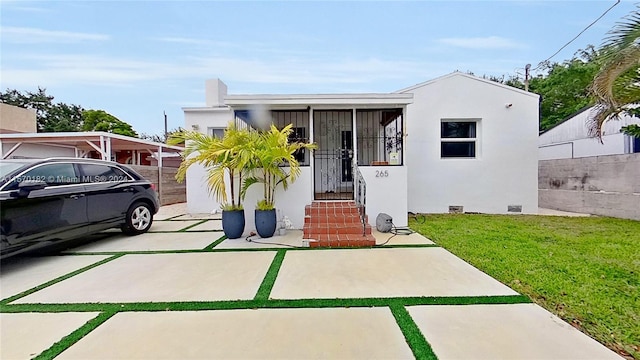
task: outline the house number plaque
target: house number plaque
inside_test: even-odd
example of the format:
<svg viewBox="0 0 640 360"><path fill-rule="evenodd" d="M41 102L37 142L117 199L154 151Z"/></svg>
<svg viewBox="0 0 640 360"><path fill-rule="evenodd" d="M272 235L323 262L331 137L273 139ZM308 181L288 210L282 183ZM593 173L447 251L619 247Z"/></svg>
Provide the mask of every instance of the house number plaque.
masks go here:
<svg viewBox="0 0 640 360"><path fill-rule="evenodd" d="M389 177L389 173L388 170L376 170L376 174L375 177L378 178L384 178Z"/></svg>

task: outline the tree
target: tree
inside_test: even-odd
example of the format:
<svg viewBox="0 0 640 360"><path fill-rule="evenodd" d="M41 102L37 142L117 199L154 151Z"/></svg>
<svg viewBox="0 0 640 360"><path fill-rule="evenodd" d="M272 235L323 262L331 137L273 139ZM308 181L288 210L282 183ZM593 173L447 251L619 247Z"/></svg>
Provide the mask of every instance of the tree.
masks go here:
<svg viewBox="0 0 640 360"><path fill-rule="evenodd" d="M544 76L538 76L531 79L530 84L530 91L537 93L541 96L540 103L540 130L546 130L551 128L575 113L589 106L593 105L595 101L589 93L588 88L599 67L599 52L591 45L584 50L579 50L572 59L562 63L544 64L549 72Z"/></svg>
<svg viewBox="0 0 640 360"><path fill-rule="evenodd" d="M82 113L83 122L82 129L84 131L100 131L133 137L138 137L138 135L132 127L131 125L102 110L87 110Z"/></svg>
<svg viewBox="0 0 640 360"><path fill-rule="evenodd" d="M632 116L638 116L637 106L640 102L640 12L638 8L625 17L608 33L602 48L602 63L590 86L590 90L597 100L595 111L591 114L588 124L590 131L590 135L601 139L603 123L611 119L618 119L621 114L626 114Z"/></svg>
<svg viewBox="0 0 640 360"><path fill-rule="evenodd" d="M54 97L46 94L46 89L39 87L37 92L28 92L23 93L14 89L9 89L5 92L0 94L0 101L7 104L35 110L37 123L38 132L48 132L79 131L82 123L82 113L84 109L79 105L59 103L53 103Z"/></svg>
<svg viewBox="0 0 640 360"><path fill-rule="evenodd" d="M539 129L543 131L551 128L575 113L595 103L595 99L589 94L588 87L599 68L599 53L594 46L589 45L583 50L578 50L571 59L560 63L545 62L540 66L544 73L530 79L529 86L529 91L540 95L540 118ZM484 78L517 88L524 89L524 84L521 80L514 76L507 77L483 76Z"/></svg>

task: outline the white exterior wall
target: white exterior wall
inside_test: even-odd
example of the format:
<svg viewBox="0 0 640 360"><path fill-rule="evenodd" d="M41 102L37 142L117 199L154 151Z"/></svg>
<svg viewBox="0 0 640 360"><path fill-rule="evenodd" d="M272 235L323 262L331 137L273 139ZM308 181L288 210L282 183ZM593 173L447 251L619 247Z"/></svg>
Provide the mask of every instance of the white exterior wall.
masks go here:
<svg viewBox="0 0 640 360"><path fill-rule="evenodd" d="M61 157L76 157L75 150L73 147L58 146L38 144L23 144L10 154L8 158L38 158ZM14 143L3 141L1 151L3 156L14 147L16 143Z"/></svg>
<svg viewBox="0 0 640 360"><path fill-rule="evenodd" d="M369 218L369 224L375 227L376 216L380 213L385 213L391 216L396 227L407 226L408 222L407 211L407 168L404 166L363 166L359 168L366 182L367 187L366 200L366 212ZM379 174L383 171L384 175Z"/></svg>
<svg viewBox="0 0 640 360"><path fill-rule="evenodd" d="M589 108L544 133L540 135L538 140L539 152L539 159L543 160L585 157L607 155L615 155L628 153L631 150L629 144L631 137L620 133L620 127L631 124L640 124L640 119L625 116L618 120L610 120L605 123L603 129L603 141L601 144L598 139L588 137L587 123L590 112Z"/></svg>
<svg viewBox="0 0 640 360"><path fill-rule="evenodd" d="M538 96L513 89L460 73L455 73L406 91L414 93L414 103L407 106L406 126L407 130L408 210L413 212L444 213L449 212L449 206L463 206L465 212L506 213L509 205L522 205L522 213L538 213L537 178ZM477 128L476 159L449 158L443 160L440 155L441 133L441 119L480 119ZM505 104L513 104L508 109Z"/></svg>
<svg viewBox="0 0 640 360"><path fill-rule="evenodd" d="M187 208L188 213L209 213L220 208L220 204L216 200L214 196L210 194L206 185L206 173L205 168L197 164L195 164L188 169L186 177L187 187L186 186ZM185 117L185 128L188 130L196 130L205 134L208 127L216 127L225 128L233 118L233 112L229 109L225 107L223 108L193 109L184 109Z"/></svg>

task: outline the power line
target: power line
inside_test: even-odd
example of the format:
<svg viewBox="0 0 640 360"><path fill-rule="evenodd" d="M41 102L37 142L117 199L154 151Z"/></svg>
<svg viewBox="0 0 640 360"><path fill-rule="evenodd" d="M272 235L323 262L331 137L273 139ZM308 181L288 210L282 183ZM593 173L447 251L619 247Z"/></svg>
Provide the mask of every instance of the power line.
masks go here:
<svg viewBox="0 0 640 360"><path fill-rule="evenodd" d="M614 4L609 8L600 16L591 23L573 38L552 55L545 60L540 62L537 67L531 70L537 70L541 65L542 64L548 61L573 42L574 41L587 30L596 23L602 18L611 10L620 3L621 0L616 0L616 3Z"/></svg>

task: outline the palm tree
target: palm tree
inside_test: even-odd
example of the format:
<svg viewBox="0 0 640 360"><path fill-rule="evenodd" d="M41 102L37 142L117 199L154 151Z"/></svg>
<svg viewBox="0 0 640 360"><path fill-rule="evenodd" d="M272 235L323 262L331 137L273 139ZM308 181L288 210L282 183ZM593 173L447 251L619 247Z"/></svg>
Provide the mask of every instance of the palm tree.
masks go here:
<svg viewBox="0 0 640 360"><path fill-rule="evenodd" d="M248 169L248 165L252 157L252 144L256 142L257 133L244 130L238 130L232 121L225 130L223 137L219 138L194 131L182 131L172 134L169 143L185 142L185 150L183 154L183 160L176 174L176 179L180 182L184 181L187 170L192 164L199 164L206 168L207 174L207 185L209 190L222 205L223 210L239 210L243 208L242 204L243 196L240 190L243 183L243 177ZM227 190L225 178L228 173L229 179L229 193Z"/></svg>
<svg viewBox="0 0 640 360"><path fill-rule="evenodd" d="M289 137L292 132L292 125L290 124L279 130L272 124L270 130L260 133L257 140L253 144L254 151L251 166L254 172L254 176L247 178L244 184L243 191L245 194L248 187L256 183L263 183L263 198L258 204L257 208L260 210L270 210L275 208L275 192L278 185L282 184L285 191L288 187L288 185L296 180L301 171L299 163L296 159L295 154L299 149L315 149L317 145L308 143L296 142L289 142Z"/></svg>
<svg viewBox="0 0 640 360"><path fill-rule="evenodd" d="M602 126L608 119L618 119L621 113L632 115L638 111L636 107L629 107L629 105L640 104L640 16L640 7L625 17L609 32L602 49L602 64L600 70L596 75L590 87L590 91L595 97L597 102L591 114L588 125L590 135L599 138L602 142Z"/></svg>

